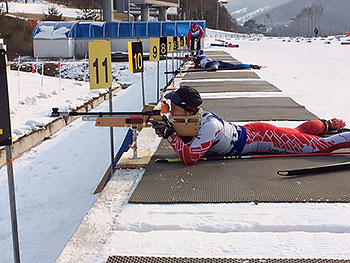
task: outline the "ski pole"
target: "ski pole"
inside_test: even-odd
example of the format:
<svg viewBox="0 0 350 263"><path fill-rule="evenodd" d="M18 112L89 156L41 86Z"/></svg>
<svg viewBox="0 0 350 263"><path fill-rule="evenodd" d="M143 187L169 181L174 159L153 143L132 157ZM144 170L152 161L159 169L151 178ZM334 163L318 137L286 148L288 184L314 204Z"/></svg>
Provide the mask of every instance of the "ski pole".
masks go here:
<svg viewBox="0 0 350 263"><path fill-rule="evenodd" d="M297 169L283 170L277 171L277 174L283 176L293 176L297 175L299 176L317 173L332 172L340 171L343 170L350 169L350 162L342 162L344 163L339 163L310 167Z"/></svg>
<svg viewBox="0 0 350 263"><path fill-rule="evenodd" d="M323 156L345 155L350 155L350 152L332 152L328 153L312 153L290 154L273 154L255 155L251 155L235 156L237 155L229 156L213 156L203 157L198 161L210 161L223 160L244 159L263 159L270 158L301 157ZM179 163L183 161L179 158L160 158L155 160L155 162L160 163Z"/></svg>

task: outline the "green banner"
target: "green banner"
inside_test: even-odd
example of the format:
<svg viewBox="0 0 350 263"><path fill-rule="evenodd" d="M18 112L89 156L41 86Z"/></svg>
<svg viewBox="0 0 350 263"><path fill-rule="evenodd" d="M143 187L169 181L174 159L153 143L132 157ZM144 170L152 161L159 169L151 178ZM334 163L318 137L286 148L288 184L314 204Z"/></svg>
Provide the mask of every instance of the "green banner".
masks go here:
<svg viewBox="0 0 350 263"><path fill-rule="evenodd" d="M9 145L13 144L12 143L11 133L10 116L9 104L8 87L7 79L6 64L6 59L5 54L6 54L4 49L0 49L0 146Z"/></svg>

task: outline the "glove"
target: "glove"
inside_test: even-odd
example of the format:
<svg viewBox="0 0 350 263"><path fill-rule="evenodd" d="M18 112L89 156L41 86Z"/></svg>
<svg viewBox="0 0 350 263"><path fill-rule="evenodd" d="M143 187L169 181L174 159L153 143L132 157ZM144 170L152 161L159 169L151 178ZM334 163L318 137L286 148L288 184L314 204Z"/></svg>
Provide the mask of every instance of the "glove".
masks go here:
<svg viewBox="0 0 350 263"><path fill-rule="evenodd" d="M166 123L161 122L161 123L154 121L152 121L152 127L154 128L157 135L162 137L166 139L172 135L175 131L172 125L169 121L164 122Z"/></svg>

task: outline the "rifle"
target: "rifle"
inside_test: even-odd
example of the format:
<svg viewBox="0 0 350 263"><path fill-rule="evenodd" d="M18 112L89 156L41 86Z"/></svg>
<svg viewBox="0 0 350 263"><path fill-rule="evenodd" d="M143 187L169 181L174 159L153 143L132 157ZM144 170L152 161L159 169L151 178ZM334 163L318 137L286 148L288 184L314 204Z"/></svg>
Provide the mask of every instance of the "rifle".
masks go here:
<svg viewBox="0 0 350 263"><path fill-rule="evenodd" d="M199 68L197 69L189 69L181 71L182 72L181 73L198 72L204 72L202 71L209 72L213 72L221 70L234 70L232 69L221 69L205 68ZM165 71L164 74L176 74L180 73L180 71L178 70L174 71ZM237 70L236 68L235 70Z"/></svg>
<svg viewBox="0 0 350 263"><path fill-rule="evenodd" d="M69 116L83 116L83 121L95 121L95 126L106 127L129 127L135 129L140 130L145 127L151 127L153 123L169 121L173 126L176 132L180 136L185 136L194 137L198 135L199 125L198 121L199 117L195 115L185 116L167 116L166 114L162 114L160 110L152 110L140 112L78 112L74 111L66 112L59 112L58 108L52 108L52 117Z"/></svg>

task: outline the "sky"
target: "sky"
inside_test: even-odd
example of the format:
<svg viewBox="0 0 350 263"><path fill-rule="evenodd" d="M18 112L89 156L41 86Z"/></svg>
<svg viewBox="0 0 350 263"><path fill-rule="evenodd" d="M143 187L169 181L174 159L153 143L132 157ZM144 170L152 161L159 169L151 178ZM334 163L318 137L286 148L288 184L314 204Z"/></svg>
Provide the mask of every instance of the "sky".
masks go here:
<svg viewBox="0 0 350 263"><path fill-rule="evenodd" d="M113 230L105 238L103 244L93 256L93 262L105 262L110 254L133 255L225 257L256 257L289 258L293 257L350 259L350 222L350 204L197 204L141 205L126 203L130 192L121 192L122 205L112 225ZM20 245L22 262L53 262L59 254L98 197L93 193L109 164L109 129L95 127L93 122L85 122L78 119L15 161L14 165ZM350 55L350 45L342 46L338 40L329 38L330 44L324 44L327 39L319 39L309 42L274 38L226 40L231 43L240 45L239 49L210 48L208 44L216 38L226 38L224 34L215 33L206 39L205 50L224 50L243 63L260 64L268 67L255 73L282 90L282 94L293 99L321 118L342 118L350 124L348 77L348 59ZM53 105L65 110L71 109L97 95L98 91L90 91L87 82L71 80L61 80L61 86L58 78L44 77L41 88L41 75L14 71L8 71L10 95L12 129L16 138L52 120L49 114ZM1 167L0 175L0 263L12 261L12 243L6 167ZM114 71L122 82L133 83L129 88L120 91L113 101L115 111L142 110L140 76L129 73L125 64L115 65ZM156 98L155 82L156 76L156 63L145 62L146 102L154 102ZM70 67L70 75L81 74L82 66L72 61L64 61L63 66ZM115 132L115 147L118 148L126 132L126 128L117 128ZM127 172L133 183L137 183L144 170ZM103 111L109 109L106 101L94 110ZM283 122L286 127L296 126L296 122ZM225 94L231 97L240 96L244 94ZM77 255L85 250L82 246ZM166 83L162 77L161 87ZM164 62L160 65L164 72ZM257 96L251 93L244 96Z"/></svg>

